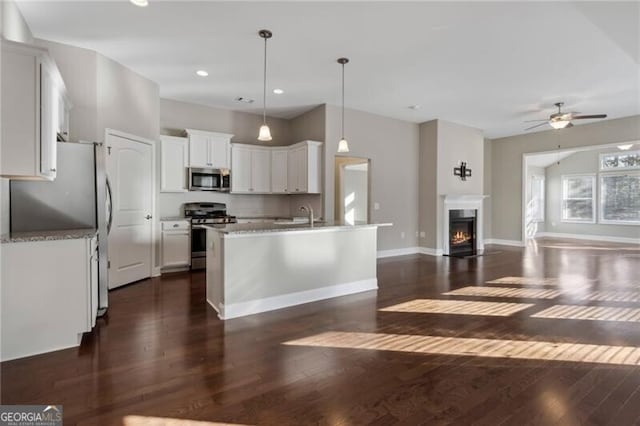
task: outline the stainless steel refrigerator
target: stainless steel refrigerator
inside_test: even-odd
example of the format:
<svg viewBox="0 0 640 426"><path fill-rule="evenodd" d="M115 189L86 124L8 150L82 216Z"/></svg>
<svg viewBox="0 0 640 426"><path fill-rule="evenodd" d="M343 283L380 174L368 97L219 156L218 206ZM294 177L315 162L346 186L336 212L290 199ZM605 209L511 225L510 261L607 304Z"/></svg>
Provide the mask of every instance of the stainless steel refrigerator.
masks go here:
<svg viewBox="0 0 640 426"><path fill-rule="evenodd" d="M106 150L104 144L91 142L57 142L57 170L55 180L50 182L18 181L12 180L10 184L10 232L60 230L94 228L98 230L99 271L99 305L98 316L104 315L108 307L108 242L107 235L110 230L111 206L111 193L106 171Z"/></svg>

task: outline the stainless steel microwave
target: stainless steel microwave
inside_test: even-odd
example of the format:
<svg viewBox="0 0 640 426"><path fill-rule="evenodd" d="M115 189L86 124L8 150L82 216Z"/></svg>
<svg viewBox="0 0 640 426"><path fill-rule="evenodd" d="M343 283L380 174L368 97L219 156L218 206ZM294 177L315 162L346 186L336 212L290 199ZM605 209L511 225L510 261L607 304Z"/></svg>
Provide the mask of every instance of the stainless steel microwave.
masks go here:
<svg viewBox="0 0 640 426"><path fill-rule="evenodd" d="M194 168L189 168L189 191L218 191L225 192L230 191L230 173L229 169L216 169Z"/></svg>

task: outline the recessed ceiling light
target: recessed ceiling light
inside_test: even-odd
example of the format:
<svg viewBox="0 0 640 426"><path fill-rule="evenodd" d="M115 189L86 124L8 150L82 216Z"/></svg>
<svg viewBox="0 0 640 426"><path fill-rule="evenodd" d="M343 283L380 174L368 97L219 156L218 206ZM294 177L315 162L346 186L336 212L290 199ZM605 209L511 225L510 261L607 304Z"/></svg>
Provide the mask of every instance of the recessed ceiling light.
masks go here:
<svg viewBox="0 0 640 426"><path fill-rule="evenodd" d="M130 0L131 3L139 7L144 7L148 6L148 0Z"/></svg>
<svg viewBox="0 0 640 426"><path fill-rule="evenodd" d="M196 71L197 76L206 77L209 75L207 71L203 70L200 70Z"/></svg>
<svg viewBox="0 0 640 426"><path fill-rule="evenodd" d="M277 88L273 90L273 93L276 94L282 94L285 92L281 89L279 89Z"/></svg>

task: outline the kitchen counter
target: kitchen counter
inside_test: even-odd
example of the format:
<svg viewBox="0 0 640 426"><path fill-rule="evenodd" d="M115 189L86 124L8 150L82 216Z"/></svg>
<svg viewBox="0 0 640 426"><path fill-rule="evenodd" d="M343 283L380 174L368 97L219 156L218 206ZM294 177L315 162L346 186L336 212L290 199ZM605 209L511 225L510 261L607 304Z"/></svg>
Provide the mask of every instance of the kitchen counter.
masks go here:
<svg viewBox="0 0 640 426"><path fill-rule="evenodd" d="M296 224L286 223L286 224L274 222L276 223L257 223L229 224L222 226L208 226L208 228L229 236L245 234L273 233L294 232L308 232L336 230L350 230L358 228L374 227L391 226L391 223L369 223L363 222L352 225L348 225L337 222L315 222L312 228L308 223Z"/></svg>
<svg viewBox="0 0 640 426"><path fill-rule="evenodd" d="M312 227L307 224L294 225L290 224L264 223L234 224L206 227L207 302L218 312L220 318L225 320L329 298L363 292L377 290L377 228L388 224L377 224L363 223L352 225L331 222L316 224Z"/></svg>
<svg viewBox="0 0 640 426"><path fill-rule="evenodd" d="M0 243L4 244L9 243L27 242L46 241L58 240L77 239L92 239L97 233L97 229L89 228L84 229L63 230L45 231L17 232L0 236Z"/></svg>

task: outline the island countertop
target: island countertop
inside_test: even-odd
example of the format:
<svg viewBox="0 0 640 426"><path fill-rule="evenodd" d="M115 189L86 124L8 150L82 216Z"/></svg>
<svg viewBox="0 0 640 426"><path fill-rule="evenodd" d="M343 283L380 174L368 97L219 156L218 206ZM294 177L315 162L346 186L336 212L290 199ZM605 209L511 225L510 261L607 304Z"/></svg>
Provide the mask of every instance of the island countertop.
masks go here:
<svg viewBox="0 0 640 426"><path fill-rule="evenodd" d="M225 236L246 235L252 235L264 233L304 232L349 230L358 228L392 226L392 223L377 223L357 222L353 225L336 222L316 222L311 227L308 223L298 224L266 223L245 223L241 224L211 225L206 225L207 228L219 232Z"/></svg>
<svg viewBox="0 0 640 426"><path fill-rule="evenodd" d="M58 240L77 239L89 239L94 237L97 233L97 229L91 228L85 229L64 230L44 231L40 231L18 232L6 234L0 236L0 243L4 244L9 243L27 242L46 241Z"/></svg>

